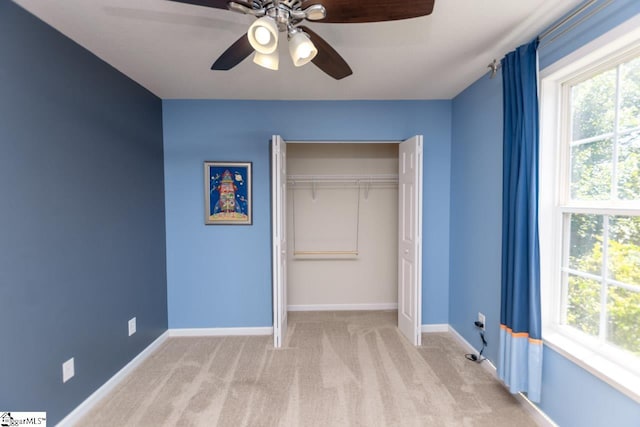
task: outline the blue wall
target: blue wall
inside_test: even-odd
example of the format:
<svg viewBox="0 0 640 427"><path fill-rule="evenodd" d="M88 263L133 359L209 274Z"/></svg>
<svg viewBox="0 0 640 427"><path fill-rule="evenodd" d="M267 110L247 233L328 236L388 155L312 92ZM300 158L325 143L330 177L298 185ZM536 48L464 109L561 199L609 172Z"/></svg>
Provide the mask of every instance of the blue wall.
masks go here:
<svg viewBox="0 0 640 427"><path fill-rule="evenodd" d="M270 169L269 140L274 133L290 140L402 140L417 134L424 134L424 232L423 323L448 323L448 263L450 175L451 101L364 101L334 102L222 101L164 100L163 104L164 130L169 324L170 328L217 327L251 327L272 325L270 242ZM204 160L252 161L254 169L254 224L250 226L205 226L203 208L203 164Z"/></svg>
<svg viewBox="0 0 640 427"><path fill-rule="evenodd" d="M0 206L0 338L3 344L0 353L0 409L20 411L45 411L52 426L161 334L167 328L161 101L126 77L11 2L0 1ZM60 365L74 356L76 376L63 385ZM138 332L130 338L127 334L127 319L137 315Z"/></svg>
<svg viewBox="0 0 640 427"><path fill-rule="evenodd" d="M451 154L451 184L450 323L470 343L480 345L479 340L472 324L480 310L487 315L487 336L489 344L486 354L493 363L497 363L499 322L501 237L502 98L501 75L493 80L483 77L460 94L453 101L453 126ZM549 348L545 346L544 353L543 384L541 407L559 426L639 426L640 405ZM640 3L636 0L618 0L560 38L547 45L543 44L539 53L541 65L547 66L640 12ZM593 6L597 8L602 1Z"/></svg>
<svg viewBox="0 0 640 427"><path fill-rule="evenodd" d="M502 151L502 81L500 72L493 80L486 77L479 80L454 99L451 166L450 297L449 320L451 325L471 343L482 345L474 323L480 311L486 316L486 338L489 344L485 355L494 362L498 355L501 279Z"/></svg>
<svg viewBox="0 0 640 427"><path fill-rule="evenodd" d="M561 427L600 427L604 426L627 427L637 427L640 423L640 404L619 392L604 382L550 348L545 345L543 357L543 382L542 399L539 406L547 414Z"/></svg>

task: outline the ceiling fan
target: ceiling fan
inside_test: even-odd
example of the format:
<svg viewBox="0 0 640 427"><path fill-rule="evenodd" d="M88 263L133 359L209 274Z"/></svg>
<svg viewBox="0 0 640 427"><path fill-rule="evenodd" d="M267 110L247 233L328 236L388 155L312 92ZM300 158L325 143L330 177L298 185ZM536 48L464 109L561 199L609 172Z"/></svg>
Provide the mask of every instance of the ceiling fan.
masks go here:
<svg viewBox="0 0 640 427"><path fill-rule="evenodd" d="M304 20L315 21L321 23L360 23L390 21L413 18L432 14L435 0L169 0L176 2L232 11L257 17L247 32L231 45L212 65L211 70L230 70L255 51L253 62L266 68L277 70L279 61L277 50L279 32L286 33L289 41L289 51L295 66L302 66L311 61L325 73L338 80L351 75L352 71L346 62L323 38L306 26L300 25Z"/></svg>

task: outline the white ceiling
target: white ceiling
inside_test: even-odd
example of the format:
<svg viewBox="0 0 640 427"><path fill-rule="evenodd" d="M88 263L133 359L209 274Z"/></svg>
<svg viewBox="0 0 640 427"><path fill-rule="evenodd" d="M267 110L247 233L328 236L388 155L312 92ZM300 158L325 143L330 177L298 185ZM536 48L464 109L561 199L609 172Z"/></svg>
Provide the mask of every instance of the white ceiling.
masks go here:
<svg viewBox="0 0 640 427"><path fill-rule="evenodd" d="M224 10L207 8L164 0L13 0L20 5L163 99L333 99L451 99L488 71L487 65L519 45L529 41L577 4L581 0L436 0L433 15L395 22L352 24L332 24L310 23L306 24L329 42L351 66L354 74L337 82L312 64L297 68L292 65L284 42L280 47L280 71L270 71L256 65L248 58L230 71L210 71L213 61L244 33L254 18Z"/></svg>

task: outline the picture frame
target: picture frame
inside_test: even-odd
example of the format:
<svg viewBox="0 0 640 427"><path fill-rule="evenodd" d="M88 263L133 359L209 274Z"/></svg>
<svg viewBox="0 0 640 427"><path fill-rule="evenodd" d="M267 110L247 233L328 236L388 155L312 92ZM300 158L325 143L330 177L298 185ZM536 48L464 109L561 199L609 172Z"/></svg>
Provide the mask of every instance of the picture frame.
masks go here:
<svg viewBox="0 0 640 427"><path fill-rule="evenodd" d="M205 225L252 225L252 162L238 162L204 161L205 214Z"/></svg>

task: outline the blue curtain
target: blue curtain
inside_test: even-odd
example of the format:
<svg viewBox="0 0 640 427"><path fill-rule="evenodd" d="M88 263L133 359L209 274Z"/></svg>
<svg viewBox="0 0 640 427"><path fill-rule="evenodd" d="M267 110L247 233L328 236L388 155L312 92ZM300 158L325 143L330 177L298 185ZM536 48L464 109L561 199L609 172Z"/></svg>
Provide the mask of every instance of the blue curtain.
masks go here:
<svg viewBox="0 0 640 427"><path fill-rule="evenodd" d="M503 202L502 245L502 279L499 376L513 393L526 392L530 401L539 402L541 389L542 355L539 262L538 209L538 157L539 135L537 82L537 40L520 47L507 55L502 61L504 122L503 137Z"/></svg>

